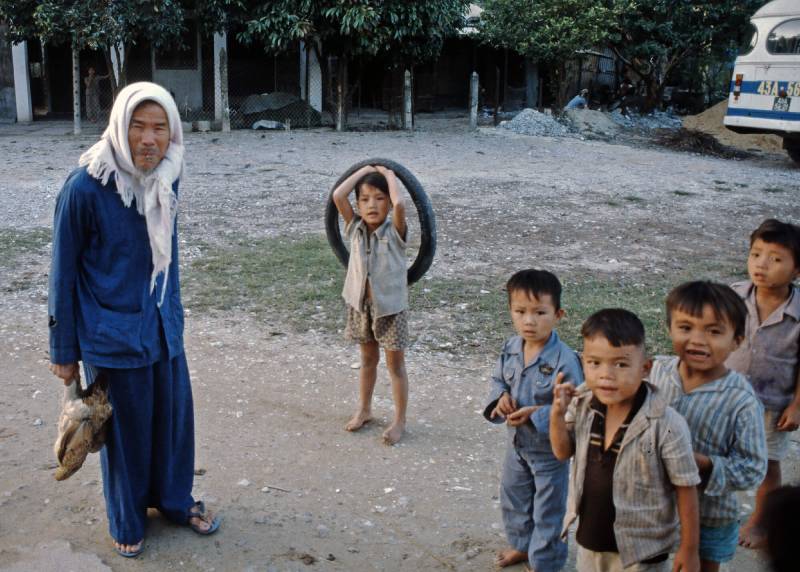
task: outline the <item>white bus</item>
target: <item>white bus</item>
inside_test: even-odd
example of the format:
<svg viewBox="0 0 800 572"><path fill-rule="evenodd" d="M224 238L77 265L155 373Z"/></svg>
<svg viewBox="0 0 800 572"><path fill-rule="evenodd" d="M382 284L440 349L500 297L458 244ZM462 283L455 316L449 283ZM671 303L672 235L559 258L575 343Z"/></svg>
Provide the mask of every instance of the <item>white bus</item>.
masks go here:
<svg viewBox="0 0 800 572"><path fill-rule="evenodd" d="M749 51L737 57L728 102L728 108L724 121L726 128L739 133L759 133L774 134L783 137L784 147L795 162L800 163L800 0L773 0L757 11L751 20L754 29Z"/></svg>

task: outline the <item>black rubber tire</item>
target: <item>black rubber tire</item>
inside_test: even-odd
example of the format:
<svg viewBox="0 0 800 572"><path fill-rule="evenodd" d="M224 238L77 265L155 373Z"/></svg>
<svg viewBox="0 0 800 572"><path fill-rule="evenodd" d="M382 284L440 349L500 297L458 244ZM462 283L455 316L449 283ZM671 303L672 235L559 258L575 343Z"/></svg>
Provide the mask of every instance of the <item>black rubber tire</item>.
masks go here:
<svg viewBox="0 0 800 572"><path fill-rule="evenodd" d="M800 165L800 139L793 139L791 140L784 140L784 147L790 157L796 164Z"/></svg>
<svg viewBox="0 0 800 572"><path fill-rule="evenodd" d="M420 223L421 240L419 250L414 262L408 270L407 279L409 285L415 283L425 274L432 264L436 250L436 225L435 216L429 199L418 179L407 169L395 161L379 158L372 158L354 164L339 178L330 191L326 207L325 218L326 235L329 243L335 254L344 267L348 267L349 257L349 252L343 241L339 225L339 214L332 197L334 191L346 178L359 169L368 165L380 165L392 170L405 187L414 202Z"/></svg>

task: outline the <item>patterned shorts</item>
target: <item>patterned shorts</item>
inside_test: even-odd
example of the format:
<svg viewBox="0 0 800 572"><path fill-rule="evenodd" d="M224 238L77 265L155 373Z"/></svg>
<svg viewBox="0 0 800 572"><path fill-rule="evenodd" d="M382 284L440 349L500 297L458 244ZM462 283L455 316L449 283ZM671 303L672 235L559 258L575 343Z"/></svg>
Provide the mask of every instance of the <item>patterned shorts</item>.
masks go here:
<svg viewBox="0 0 800 572"><path fill-rule="evenodd" d="M373 318L373 310L371 300L366 300L364 306L364 311L359 311L347 304L347 320L345 330L345 338L350 341L364 343L375 341L386 350L395 351L404 350L408 345L407 311L403 311L392 315L377 318Z"/></svg>

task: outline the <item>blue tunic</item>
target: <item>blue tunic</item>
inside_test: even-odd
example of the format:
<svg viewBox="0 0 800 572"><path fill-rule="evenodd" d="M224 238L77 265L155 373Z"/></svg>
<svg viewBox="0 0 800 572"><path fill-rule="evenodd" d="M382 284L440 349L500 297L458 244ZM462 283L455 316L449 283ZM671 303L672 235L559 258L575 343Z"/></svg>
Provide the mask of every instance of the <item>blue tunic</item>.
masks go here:
<svg viewBox="0 0 800 572"><path fill-rule="evenodd" d="M172 255L166 294L161 308L156 305L163 286L163 274L158 276L154 294L150 292L152 261L145 219L133 205L129 208L124 206L112 179L104 186L81 168L72 172L58 196L55 211L49 295L50 354L52 363L65 364L83 361L102 368L137 368L152 364L161 358L161 338L163 333L169 359L183 353L183 309L180 298L177 241L177 227L172 239ZM177 181L172 187L177 194Z"/></svg>
<svg viewBox="0 0 800 572"><path fill-rule="evenodd" d="M110 535L121 544L136 544L144 538L147 507L156 507L169 519L184 525L194 502L191 495L194 465L194 431L191 387L183 346L183 310L180 299L177 242L177 228L172 240L172 258L163 305L156 305L164 285L163 273L157 279L155 292L150 292L152 261L145 219L134 206L124 207L113 180L104 186L80 167L69 176L56 201L49 296L50 353L52 363L65 364L83 361L87 381L93 382L99 369L104 371L109 384L109 397L113 410L105 446L100 455Z"/></svg>

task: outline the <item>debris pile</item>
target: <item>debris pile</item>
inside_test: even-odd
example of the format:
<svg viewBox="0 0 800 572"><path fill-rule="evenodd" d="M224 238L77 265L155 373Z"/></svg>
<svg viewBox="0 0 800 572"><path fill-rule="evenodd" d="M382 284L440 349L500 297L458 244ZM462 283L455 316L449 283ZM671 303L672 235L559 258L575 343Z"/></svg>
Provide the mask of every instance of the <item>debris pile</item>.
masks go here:
<svg viewBox="0 0 800 572"><path fill-rule="evenodd" d="M533 109L526 108L516 115L512 120L506 121L502 121L499 126L519 134L540 136L557 137L563 137L571 134L569 127L560 122L550 114L541 113Z"/></svg>
<svg viewBox="0 0 800 572"><path fill-rule="evenodd" d="M570 123L573 129L579 133L584 137L590 139L608 139L613 138L621 131L621 127L609 117L609 114L600 111L588 109L571 109L565 111L564 116Z"/></svg>
<svg viewBox="0 0 800 572"><path fill-rule="evenodd" d="M758 134L738 134L726 128L723 121L728 107L728 100L724 100L699 114L685 117L682 125L687 129L700 131L712 135L723 144L741 149L782 153L782 138L776 135Z"/></svg>
<svg viewBox="0 0 800 572"><path fill-rule="evenodd" d="M714 136L700 131L683 128L679 129L660 129L655 132L655 141L660 145L677 150L712 155L728 159L744 159L752 156L752 154L720 143Z"/></svg>
<svg viewBox="0 0 800 572"><path fill-rule="evenodd" d="M670 111L665 112L656 110L649 114L641 115L633 111L629 110L627 115L623 114L617 109L610 113L610 117L614 122L623 127L630 129L646 130L648 131L656 129L680 129L682 126L682 119Z"/></svg>

